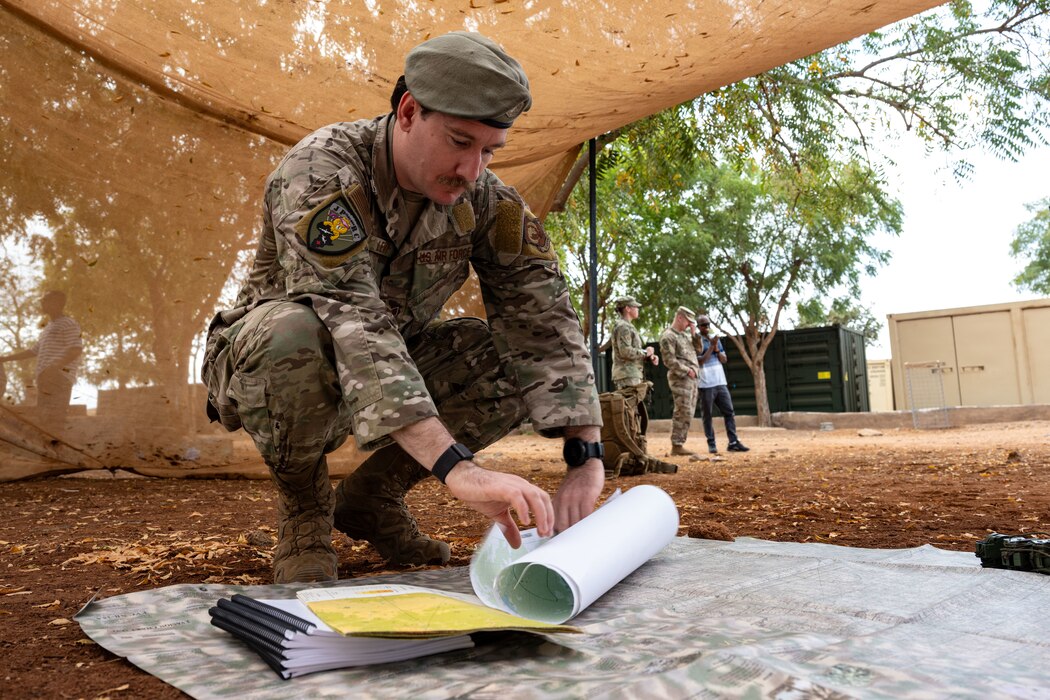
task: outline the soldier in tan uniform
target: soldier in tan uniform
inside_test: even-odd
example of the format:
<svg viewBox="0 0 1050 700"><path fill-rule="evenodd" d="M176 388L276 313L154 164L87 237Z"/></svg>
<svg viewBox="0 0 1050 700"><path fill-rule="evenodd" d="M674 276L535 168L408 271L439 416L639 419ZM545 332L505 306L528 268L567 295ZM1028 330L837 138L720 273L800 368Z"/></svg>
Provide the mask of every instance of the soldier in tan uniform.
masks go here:
<svg viewBox="0 0 1050 700"><path fill-rule="evenodd" d="M231 430L244 427L264 457L279 495L279 533L273 568L276 582L334 580L338 562L330 538L333 525L353 538L369 540L390 562L418 564L448 561L448 545L423 536L403 504L406 491L433 472L458 499L500 524L513 547L521 542L511 509L523 525L534 521L542 536L569 527L592 510L603 485L599 408L589 354L548 236L517 193L486 169L515 119L532 104L522 66L479 33L454 32L425 42L409 52L386 117L322 127L293 147L267 181L262 232L253 267L234 308L219 313L211 325L203 374L209 393L209 413ZM472 453L500 439L527 417L541 435L565 437L566 476L554 499L522 478L478 467ZM444 304L468 277L469 265L478 273L488 319L436 320ZM324 458L351 435L371 456L333 492Z"/></svg>
<svg viewBox="0 0 1050 700"><path fill-rule="evenodd" d="M673 322L663 333L660 339L661 355L667 370L667 379L674 401L671 438L673 455L696 456L684 447L697 402L698 390L697 380L699 369L693 338L695 331L695 314L689 309L681 305L677 310Z"/></svg>
<svg viewBox="0 0 1050 700"><path fill-rule="evenodd" d="M644 474L652 472L675 473L678 466L648 456L646 431L649 423L645 400L653 385L644 378L644 365L648 362L658 366L660 360L651 346L643 347L642 339L632 322L638 318L640 305L634 297L626 296L614 300L615 308L620 317L614 327L610 341L612 348L612 375L615 391L600 395L603 413L602 437L605 450L605 466L606 478Z"/></svg>
<svg viewBox="0 0 1050 700"><path fill-rule="evenodd" d="M644 381L644 362L651 362L654 366L659 364L659 357L655 354L652 346L643 346L641 337L632 322L638 318L640 305L633 297L625 296L615 300L615 308L620 317L615 323L612 333L612 380L616 389L635 386Z"/></svg>

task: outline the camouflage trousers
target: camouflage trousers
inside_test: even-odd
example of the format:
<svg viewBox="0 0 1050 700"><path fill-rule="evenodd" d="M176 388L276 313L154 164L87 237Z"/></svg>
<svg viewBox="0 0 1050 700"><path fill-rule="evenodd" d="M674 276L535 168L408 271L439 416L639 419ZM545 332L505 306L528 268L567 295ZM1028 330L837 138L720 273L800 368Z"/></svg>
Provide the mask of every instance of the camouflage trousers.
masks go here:
<svg viewBox="0 0 1050 700"><path fill-rule="evenodd" d="M341 446L352 432L351 416L342 400L331 334L310 307L292 302L270 302L251 311L209 341L203 372L210 400L227 430L242 428L249 434L266 462L276 473L301 473L325 467L323 456ZM459 318L430 325L422 334L409 340L408 349L436 405L441 419L456 439L476 451L500 439L521 423L527 413L518 385L505 375L487 323L477 318Z"/></svg>
<svg viewBox="0 0 1050 700"><path fill-rule="evenodd" d="M698 387L696 378L687 378L682 380L667 378L674 401L672 420L671 445L682 445L686 442L690 425L696 409L698 394Z"/></svg>

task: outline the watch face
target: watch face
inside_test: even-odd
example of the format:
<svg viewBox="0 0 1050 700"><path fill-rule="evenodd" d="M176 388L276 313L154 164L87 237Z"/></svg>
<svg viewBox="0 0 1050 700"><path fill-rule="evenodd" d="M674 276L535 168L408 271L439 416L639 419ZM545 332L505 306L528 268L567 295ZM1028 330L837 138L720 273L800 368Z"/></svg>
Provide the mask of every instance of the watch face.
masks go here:
<svg viewBox="0 0 1050 700"><path fill-rule="evenodd" d="M572 438L565 441L563 449L563 457L567 464L573 467L582 465L586 460L586 448L582 439L578 438Z"/></svg>

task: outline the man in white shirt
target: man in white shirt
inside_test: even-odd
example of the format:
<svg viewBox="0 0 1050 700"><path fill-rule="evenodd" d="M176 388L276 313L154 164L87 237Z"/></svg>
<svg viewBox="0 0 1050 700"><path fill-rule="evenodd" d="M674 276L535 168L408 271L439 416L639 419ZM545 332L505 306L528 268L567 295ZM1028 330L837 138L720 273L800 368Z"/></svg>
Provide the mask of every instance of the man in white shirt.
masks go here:
<svg viewBox="0 0 1050 700"><path fill-rule="evenodd" d="M708 316L702 314L697 318L699 333L697 337L698 361L700 368L698 383L699 387L703 426L708 445L709 453L718 453L712 419L713 406L717 406L724 418L726 431L729 442L726 450L734 452L746 452L750 450L740 442L736 432L735 415L723 366L727 360L721 340L710 332L711 323Z"/></svg>
<svg viewBox="0 0 1050 700"><path fill-rule="evenodd" d="M0 357L0 363L33 358L37 360L35 378L37 397L37 412L42 428L59 430L63 427L76 377L77 361L82 352L81 330L76 321L64 313L66 295L60 291L49 291L41 298L41 310L50 318L35 346L30 349Z"/></svg>

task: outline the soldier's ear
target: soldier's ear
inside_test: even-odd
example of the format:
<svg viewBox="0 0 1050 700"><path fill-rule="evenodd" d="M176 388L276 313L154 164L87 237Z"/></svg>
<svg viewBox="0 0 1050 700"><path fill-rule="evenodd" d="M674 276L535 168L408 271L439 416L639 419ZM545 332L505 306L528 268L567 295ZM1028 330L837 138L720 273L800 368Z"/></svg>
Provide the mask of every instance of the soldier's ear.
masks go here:
<svg viewBox="0 0 1050 700"><path fill-rule="evenodd" d="M405 92L402 96L397 109L396 116L397 124L402 130L406 132L410 131L415 119L419 117L421 112L421 106L417 100L409 93Z"/></svg>

